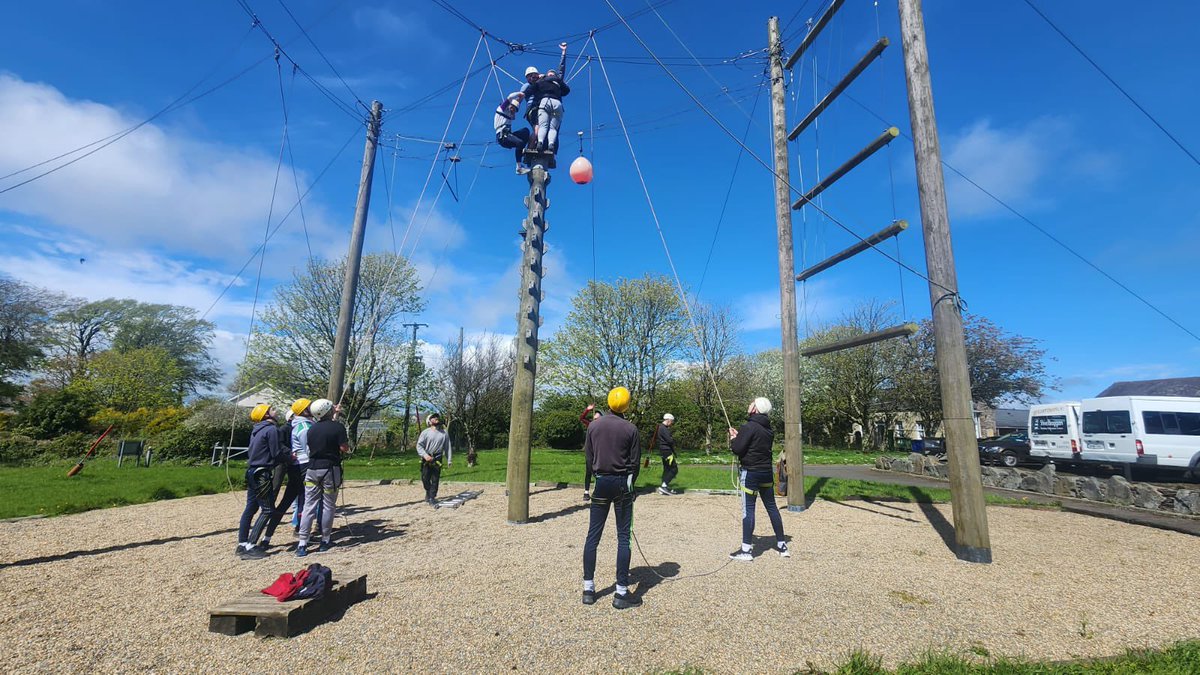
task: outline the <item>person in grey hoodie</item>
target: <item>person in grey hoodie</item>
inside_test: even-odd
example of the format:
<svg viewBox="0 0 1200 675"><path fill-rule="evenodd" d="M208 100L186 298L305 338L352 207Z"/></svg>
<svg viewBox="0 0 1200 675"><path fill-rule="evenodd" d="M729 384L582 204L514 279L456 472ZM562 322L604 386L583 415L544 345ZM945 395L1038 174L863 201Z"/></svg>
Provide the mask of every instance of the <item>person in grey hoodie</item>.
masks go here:
<svg viewBox="0 0 1200 675"><path fill-rule="evenodd" d="M289 506L295 505L293 521L293 528L298 531L303 509L304 495L304 478L309 462L309 455L307 441L307 433L313 422L309 407L311 403L310 399L300 398L293 403L290 410L291 416L289 420L290 432L286 436L289 440L289 457L286 466L287 486L275 509L275 513L268 525L261 545L264 549L269 546L275 531L285 515ZM318 504L318 523L321 508Z"/></svg>
<svg viewBox="0 0 1200 675"><path fill-rule="evenodd" d="M440 481L440 474L443 466L443 462L450 448L449 437L441 423L439 413L430 413L427 418L428 427L419 434L416 446L416 450L422 461L421 468L421 477L426 496L426 502L431 505L435 504Z"/></svg>
<svg viewBox="0 0 1200 675"><path fill-rule="evenodd" d="M287 455L281 444L277 423L277 412L268 404L260 404L253 409L250 416L255 425L252 430L247 454L248 462L246 473L247 494L245 507L239 523L237 555L244 559L261 559L266 555L263 549L257 545L259 537L275 513L275 494L272 477L276 466L285 463ZM258 516L251 529L251 522L257 511Z"/></svg>

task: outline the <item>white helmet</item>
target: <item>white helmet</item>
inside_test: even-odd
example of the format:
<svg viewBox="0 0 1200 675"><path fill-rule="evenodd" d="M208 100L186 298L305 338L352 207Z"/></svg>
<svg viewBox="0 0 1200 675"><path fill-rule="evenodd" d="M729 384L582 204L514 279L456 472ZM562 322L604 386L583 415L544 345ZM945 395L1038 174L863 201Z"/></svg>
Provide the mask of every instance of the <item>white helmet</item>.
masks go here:
<svg viewBox="0 0 1200 675"><path fill-rule="evenodd" d="M673 414L669 413L665 413L663 416L663 420L666 421L673 421L675 418Z"/></svg>
<svg viewBox="0 0 1200 675"><path fill-rule="evenodd" d="M765 415L769 414L772 409L772 403L767 397L758 397L752 402L749 412L756 412Z"/></svg>
<svg viewBox="0 0 1200 675"><path fill-rule="evenodd" d="M525 71L525 78L532 74L539 74L539 70L533 66L528 66Z"/></svg>
<svg viewBox="0 0 1200 675"><path fill-rule="evenodd" d="M314 401L310 404L310 411L313 417L318 420L324 419L332 410L334 406L333 402L327 399L322 398Z"/></svg>

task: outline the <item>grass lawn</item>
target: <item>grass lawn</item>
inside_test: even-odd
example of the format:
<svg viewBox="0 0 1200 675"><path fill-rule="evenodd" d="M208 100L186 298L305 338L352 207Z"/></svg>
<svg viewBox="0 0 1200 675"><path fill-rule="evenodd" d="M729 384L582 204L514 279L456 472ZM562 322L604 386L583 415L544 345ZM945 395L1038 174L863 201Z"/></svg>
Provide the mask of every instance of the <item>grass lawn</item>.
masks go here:
<svg viewBox="0 0 1200 675"><path fill-rule="evenodd" d="M45 466L0 466L0 519L32 515L57 515L201 494L211 494L229 490L224 467L157 464L149 468L126 466L118 470L114 458L106 457L89 462L79 476L66 477L71 461ZM857 498L883 499L928 503L949 502L949 489L916 488L864 481L806 477L805 486L807 499L843 500ZM345 476L347 480L419 479L419 463L411 453L403 456L381 456L372 461L363 453L345 461ZM531 459L531 480L558 483L583 483L583 453L579 451L534 450ZM442 472L443 482L505 482L507 455L505 450L479 451L477 467L467 467L464 454ZM707 462L697 465L686 460L696 455L684 455L678 478L672 484L681 489L734 489L729 472ZM638 480L639 487L654 488L661 474L661 462L655 454ZM233 462L229 471L235 489L243 489L244 463ZM843 451L824 451L828 457L842 458L847 455L872 461L875 456ZM1021 500L987 497L990 504L1022 504Z"/></svg>

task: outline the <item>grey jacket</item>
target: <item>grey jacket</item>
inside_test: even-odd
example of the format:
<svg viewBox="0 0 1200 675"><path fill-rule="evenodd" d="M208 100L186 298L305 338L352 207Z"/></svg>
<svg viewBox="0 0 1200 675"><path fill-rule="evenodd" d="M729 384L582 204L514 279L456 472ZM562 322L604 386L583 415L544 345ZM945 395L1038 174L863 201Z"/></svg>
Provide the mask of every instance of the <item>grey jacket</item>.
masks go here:
<svg viewBox="0 0 1200 675"><path fill-rule="evenodd" d="M431 456L436 460L442 459L447 453L450 446L448 434L444 430L440 430L434 427L429 427L422 431L418 438L416 447L419 455L423 456L427 455Z"/></svg>

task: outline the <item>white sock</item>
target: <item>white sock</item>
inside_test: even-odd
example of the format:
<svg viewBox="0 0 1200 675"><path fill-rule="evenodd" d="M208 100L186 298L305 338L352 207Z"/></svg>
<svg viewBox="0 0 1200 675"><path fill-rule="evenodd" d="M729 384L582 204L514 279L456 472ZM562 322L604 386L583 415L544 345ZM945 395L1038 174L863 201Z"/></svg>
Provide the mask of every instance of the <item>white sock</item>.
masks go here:
<svg viewBox="0 0 1200 675"><path fill-rule="evenodd" d="M743 543L742 546L742 551L748 553L752 551L752 545Z"/></svg>
<svg viewBox="0 0 1200 675"><path fill-rule="evenodd" d="M616 594L620 595L624 595L628 593L628 587L617 584L616 587Z"/></svg>
<svg viewBox="0 0 1200 675"><path fill-rule="evenodd" d="M595 591L595 587L594 580L583 580L583 590L593 592Z"/></svg>
<svg viewBox="0 0 1200 675"><path fill-rule="evenodd" d="M663 482L661 486L663 489L668 488L668 484L665 482Z"/></svg>
<svg viewBox="0 0 1200 675"><path fill-rule="evenodd" d="M239 546L245 550L250 550L248 549L252 548L252 544L248 542L241 542L240 541Z"/></svg>
<svg viewBox="0 0 1200 675"><path fill-rule="evenodd" d="M786 548L786 542L782 541L778 541L777 544L777 548L782 549Z"/></svg>

